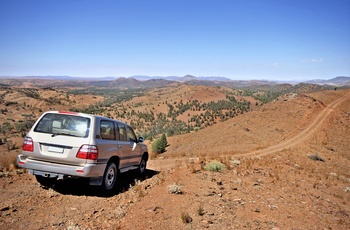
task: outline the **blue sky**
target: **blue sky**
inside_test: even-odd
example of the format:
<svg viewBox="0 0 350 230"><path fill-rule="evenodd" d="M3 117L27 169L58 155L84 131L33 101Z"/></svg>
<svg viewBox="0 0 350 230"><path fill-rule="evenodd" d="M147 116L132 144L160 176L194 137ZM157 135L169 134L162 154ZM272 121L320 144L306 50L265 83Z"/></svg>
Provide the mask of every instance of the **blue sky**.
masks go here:
<svg viewBox="0 0 350 230"><path fill-rule="evenodd" d="M59 75L82 77L102 77L106 76L127 77L134 75L163 76L182 76L189 74L196 76L221 76L233 79L305 80L310 79L327 79L339 76L350 76L350 0L218 0L214 1L196 0L39 0L0 0L0 76Z"/></svg>

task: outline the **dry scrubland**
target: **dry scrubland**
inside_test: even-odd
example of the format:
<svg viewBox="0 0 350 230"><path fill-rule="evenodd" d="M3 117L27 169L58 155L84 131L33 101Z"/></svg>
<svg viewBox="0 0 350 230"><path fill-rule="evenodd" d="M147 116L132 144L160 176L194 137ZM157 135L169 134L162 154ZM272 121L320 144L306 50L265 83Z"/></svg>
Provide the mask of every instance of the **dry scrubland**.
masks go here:
<svg viewBox="0 0 350 230"><path fill-rule="evenodd" d="M0 149L2 153L0 167L5 170L11 168L16 155L20 152L23 137L35 121L44 111L52 110L78 111L97 114L119 119L132 125L136 130L138 135L152 140L164 133L170 136L201 129L242 114L257 106L259 102L250 96L242 96L240 91L222 87L194 86L174 83L166 87L144 90L137 89L127 90L100 88L96 87L89 90L84 87L75 87L65 86L55 86L63 84L55 81L41 82L40 87L33 87L33 83L29 81L20 82L16 81L12 82L4 82L15 86L0 88ZM234 101L228 99L230 96Z"/></svg>
<svg viewBox="0 0 350 230"><path fill-rule="evenodd" d="M333 90L306 94L290 94L283 96L272 102L223 122L186 134L168 137L169 146L166 152L149 160L149 169L145 178L134 178L133 172L122 176L113 196L107 197L87 185L84 180L70 180L59 183L53 188L41 188L33 177L15 170L3 170L0 180L0 190L2 197L0 204L0 229L7 229L157 229L346 229L350 229L350 158L349 154L350 144L350 90ZM204 102L206 96L223 97L217 92L207 92L206 86L197 91L182 97L201 97ZM42 110L50 109L44 104L37 106L31 102L35 116ZM164 95L164 99L174 101L179 93ZM19 114L29 112L26 106L17 110ZM212 171L208 170L209 164L216 164ZM2 145L2 154L7 151L6 146ZM100 98L91 96L91 100L103 100ZM167 107L160 102L159 109ZM156 98L152 103L158 108ZM22 139L19 132L15 138ZM7 114L18 114L15 110ZM19 149L9 151L15 154ZM85 96L83 102L89 101ZM73 100L79 101L79 96Z"/></svg>

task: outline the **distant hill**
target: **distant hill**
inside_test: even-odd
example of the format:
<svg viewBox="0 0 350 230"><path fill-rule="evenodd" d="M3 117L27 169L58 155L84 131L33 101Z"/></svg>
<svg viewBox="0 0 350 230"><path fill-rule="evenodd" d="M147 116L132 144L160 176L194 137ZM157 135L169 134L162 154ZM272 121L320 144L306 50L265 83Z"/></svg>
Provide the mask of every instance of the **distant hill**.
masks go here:
<svg viewBox="0 0 350 230"><path fill-rule="evenodd" d="M304 83L318 84L323 85L327 84L328 85L342 86L349 85L350 87L350 77L340 76L327 80L318 79L307 81Z"/></svg>

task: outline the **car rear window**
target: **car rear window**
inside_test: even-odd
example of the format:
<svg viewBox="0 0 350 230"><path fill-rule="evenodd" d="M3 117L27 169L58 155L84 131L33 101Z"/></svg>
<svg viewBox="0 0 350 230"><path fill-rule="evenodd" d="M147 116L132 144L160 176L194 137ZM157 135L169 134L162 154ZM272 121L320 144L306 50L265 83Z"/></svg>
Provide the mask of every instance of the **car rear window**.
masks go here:
<svg viewBox="0 0 350 230"><path fill-rule="evenodd" d="M34 129L35 132L47 133L55 135L63 135L79 137L86 137L89 135L90 125L90 118L65 114L48 113L43 116Z"/></svg>

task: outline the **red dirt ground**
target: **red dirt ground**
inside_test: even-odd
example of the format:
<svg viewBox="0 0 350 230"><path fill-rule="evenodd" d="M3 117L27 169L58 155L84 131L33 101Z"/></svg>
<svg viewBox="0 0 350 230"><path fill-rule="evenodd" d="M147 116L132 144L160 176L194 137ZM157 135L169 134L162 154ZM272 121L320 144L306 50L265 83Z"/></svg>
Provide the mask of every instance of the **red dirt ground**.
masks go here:
<svg viewBox="0 0 350 230"><path fill-rule="evenodd" d="M305 95L287 95L256 110L194 133L168 138L169 145L167 152L150 160L146 177L138 178L132 172L121 176L119 186L111 196L105 196L86 184L84 180L70 180L61 182L48 190L39 186L34 177L17 171L3 172L0 181L0 229L206 229L350 229L350 154L350 90L346 91L326 91ZM226 170L219 172L211 172L204 169L205 165L214 159L226 164ZM170 193L176 190L182 194Z"/></svg>

